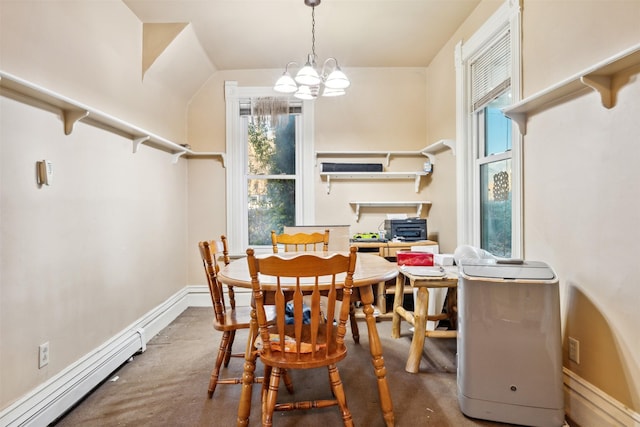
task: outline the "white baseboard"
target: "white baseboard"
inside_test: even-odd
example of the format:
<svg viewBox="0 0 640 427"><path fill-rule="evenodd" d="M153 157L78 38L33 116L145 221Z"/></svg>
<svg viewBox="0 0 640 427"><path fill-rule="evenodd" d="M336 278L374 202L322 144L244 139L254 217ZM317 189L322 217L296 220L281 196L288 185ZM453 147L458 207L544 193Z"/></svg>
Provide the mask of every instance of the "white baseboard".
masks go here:
<svg viewBox="0 0 640 427"><path fill-rule="evenodd" d="M640 427L640 414L632 410L609 396L599 389L566 368L563 368L563 379L565 391L565 412L570 419L581 427L598 427L609 426Z"/></svg>
<svg viewBox="0 0 640 427"><path fill-rule="evenodd" d="M199 300L203 288L210 307L211 302L207 286L188 286L175 294L115 336L35 389L13 404L0 412L0 427L16 427L45 426L57 419L132 356L146 349L146 343L167 326L187 308Z"/></svg>
<svg viewBox="0 0 640 427"><path fill-rule="evenodd" d="M203 286L188 286L189 293L188 302L190 307L212 307L211 297L207 286L201 285ZM235 297L236 305L240 307L250 307L252 290L235 287Z"/></svg>
<svg viewBox="0 0 640 427"><path fill-rule="evenodd" d="M146 343L174 320L189 307L211 307L211 301L207 286L187 286L105 343L35 389L27 395L0 413L0 427L30 427L45 426L59 417L132 356L146 348ZM629 427L640 427L640 415L609 396L564 367L565 410L568 417L582 427L622 426ZM236 292L237 305L249 305L250 293Z"/></svg>

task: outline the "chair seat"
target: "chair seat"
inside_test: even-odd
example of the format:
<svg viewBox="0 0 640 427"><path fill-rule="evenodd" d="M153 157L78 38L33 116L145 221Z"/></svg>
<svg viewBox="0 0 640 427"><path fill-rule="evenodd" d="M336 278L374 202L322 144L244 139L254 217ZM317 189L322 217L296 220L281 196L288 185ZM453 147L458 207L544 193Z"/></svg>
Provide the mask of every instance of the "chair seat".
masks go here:
<svg viewBox="0 0 640 427"><path fill-rule="evenodd" d="M285 368L302 369L310 369L325 366L328 364L334 364L346 357L347 351L346 346L343 345L341 349L332 349L333 353L327 355L326 338L326 325L320 327L317 343L318 347L315 354L310 352L298 355L297 353L284 351L284 355L281 350L273 350L273 340L271 354L267 355L263 350L260 354L260 358L263 363L270 366ZM302 330L302 342L310 345L311 341L308 337L310 336L310 325L303 325ZM285 325L285 335L289 337L295 336L294 325ZM277 328L274 326L269 329L270 334L277 334ZM337 336L337 327L333 326L333 336Z"/></svg>
<svg viewBox="0 0 640 427"><path fill-rule="evenodd" d="M251 315L250 315L252 308L243 306L244 307L237 307L234 309L227 309L221 323L215 316L213 321L214 329L219 331L223 331L243 329L248 329L250 325ZM274 321L276 316L275 307L271 306L265 306L265 312L267 317L267 321L270 323Z"/></svg>

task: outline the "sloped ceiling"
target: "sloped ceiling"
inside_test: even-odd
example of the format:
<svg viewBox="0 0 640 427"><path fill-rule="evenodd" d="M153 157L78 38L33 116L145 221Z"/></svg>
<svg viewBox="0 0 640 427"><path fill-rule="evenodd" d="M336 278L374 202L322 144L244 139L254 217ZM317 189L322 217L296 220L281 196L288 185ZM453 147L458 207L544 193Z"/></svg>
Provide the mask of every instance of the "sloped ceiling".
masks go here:
<svg viewBox="0 0 640 427"><path fill-rule="evenodd" d="M478 4L481 0L324 0L315 9L316 31L316 52L320 60L330 56L338 57L342 68L357 67L427 67L437 52ZM143 23L189 23L213 67L218 70L263 69L279 69L292 60L303 61L311 49L311 9L301 0L122 0Z"/></svg>
<svg viewBox="0 0 640 427"><path fill-rule="evenodd" d="M211 63L199 42L191 24L143 24L143 47L141 71L144 82L152 82L171 86L188 101L216 70Z"/></svg>
<svg viewBox="0 0 640 427"><path fill-rule="evenodd" d="M182 31L188 24L184 23L147 23L143 25L143 48L142 69L143 75L158 58Z"/></svg>

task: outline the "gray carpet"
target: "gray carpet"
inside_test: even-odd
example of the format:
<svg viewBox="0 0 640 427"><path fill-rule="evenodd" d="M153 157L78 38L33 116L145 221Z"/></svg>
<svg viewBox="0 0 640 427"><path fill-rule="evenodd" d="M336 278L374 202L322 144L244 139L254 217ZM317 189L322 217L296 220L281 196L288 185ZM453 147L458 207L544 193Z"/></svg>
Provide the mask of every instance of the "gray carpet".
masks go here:
<svg viewBox="0 0 640 427"><path fill-rule="evenodd" d="M212 400L206 398L210 373L219 342L220 333L212 329L212 308L189 308L170 325L148 343L146 352L135 356L54 425L61 427L77 426L235 426L240 385L219 385ZM391 339L391 321L384 320L377 323L382 343L388 381L393 402L396 423L397 427L432 426L509 426L501 423L470 419L459 411L456 392L455 339L427 339L419 374L406 373L404 369L411 338L408 325L403 322L401 339ZM359 322L360 344L354 344L349 332L347 339L348 355L338 366L345 388L348 404L356 426L385 426L380 412L378 394L370 357L365 322ZM274 416L274 426L281 427L292 426L319 427L340 426L342 422L337 407L303 411L277 412ZM306 372L291 372L296 396L331 397L325 368ZM250 425L260 426L259 384L255 384ZM243 364L242 359L234 358L222 375L240 376ZM233 351L243 352L247 334L239 332ZM278 398L283 401L292 398L282 385ZM262 373L262 365L258 362L257 373Z"/></svg>

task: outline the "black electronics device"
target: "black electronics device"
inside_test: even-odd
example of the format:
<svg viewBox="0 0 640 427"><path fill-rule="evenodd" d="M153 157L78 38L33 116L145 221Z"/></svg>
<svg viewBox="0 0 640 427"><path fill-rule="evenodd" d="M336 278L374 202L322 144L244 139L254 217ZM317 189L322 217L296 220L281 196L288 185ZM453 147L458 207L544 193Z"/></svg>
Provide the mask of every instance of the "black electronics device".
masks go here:
<svg viewBox="0 0 640 427"><path fill-rule="evenodd" d="M385 220L384 225L385 232L388 239L397 239L403 241L412 241L427 240L427 228L426 219L414 218L408 218L406 219L397 219Z"/></svg>
<svg viewBox="0 0 640 427"><path fill-rule="evenodd" d="M380 163L329 163L323 162L321 166L322 166L322 172L383 172L383 165Z"/></svg>

